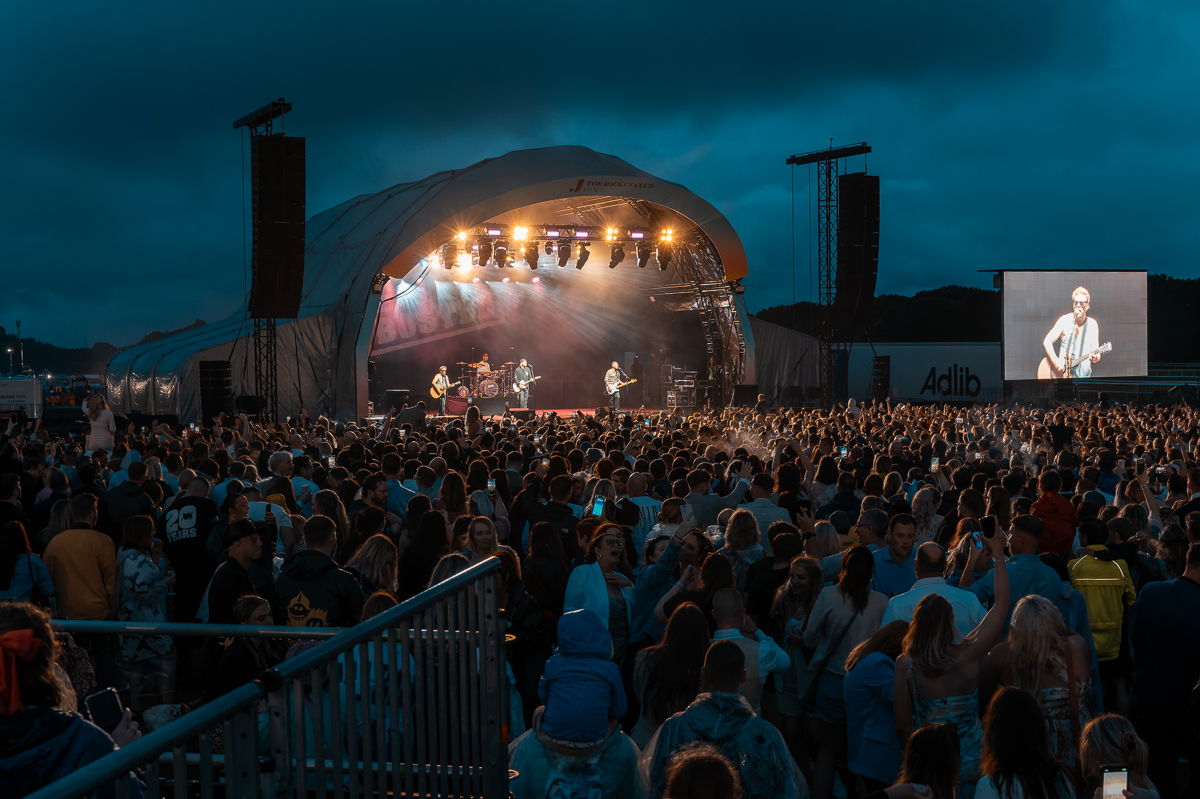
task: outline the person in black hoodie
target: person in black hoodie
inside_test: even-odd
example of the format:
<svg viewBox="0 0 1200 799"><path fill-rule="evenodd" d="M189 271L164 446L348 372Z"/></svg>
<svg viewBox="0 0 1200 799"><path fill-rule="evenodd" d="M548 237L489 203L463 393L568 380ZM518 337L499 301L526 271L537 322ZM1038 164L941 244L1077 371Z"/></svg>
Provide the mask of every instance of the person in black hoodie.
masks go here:
<svg viewBox="0 0 1200 799"><path fill-rule="evenodd" d="M136 515L147 515L155 519L157 515L155 503L143 489L148 477L148 467L142 460L129 464L127 471L128 479L107 492L108 517L110 524L109 536L117 535L113 538L119 546L119 532L123 529L125 521Z"/></svg>
<svg viewBox="0 0 1200 799"><path fill-rule="evenodd" d="M283 566L273 592L272 603L274 619L288 626L328 627L349 627L359 623L365 599L359 583L351 573L337 566L332 557L337 545L336 529L332 520L323 516L315 516L305 524L303 535L306 549L297 553Z"/></svg>
<svg viewBox="0 0 1200 799"><path fill-rule="evenodd" d="M576 540L576 527L579 521L568 504L572 494L572 483L570 475L559 475L551 480L549 488L550 501L543 504L538 501L542 495L542 480L547 468L538 463L534 471L534 477L522 495L525 517L531 526L541 522L547 522L553 525L559 532L564 551L571 558L581 553Z"/></svg>

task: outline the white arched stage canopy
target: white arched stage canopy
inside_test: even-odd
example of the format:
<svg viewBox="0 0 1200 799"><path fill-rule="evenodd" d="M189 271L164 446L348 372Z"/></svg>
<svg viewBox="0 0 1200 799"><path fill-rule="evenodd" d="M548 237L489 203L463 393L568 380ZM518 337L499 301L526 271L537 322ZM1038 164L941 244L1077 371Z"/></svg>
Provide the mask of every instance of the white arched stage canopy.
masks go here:
<svg viewBox="0 0 1200 799"><path fill-rule="evenodd" d="M369 393L367 361L381 324L381 303L400 305L411 292L429 291L436 302L454 282L470 291L473 276L483 275L490 291L499 296L519 287L500 284L502 274L531 292L526 308L552 304L549 293L557 284L578 292L585 282L569 287L571 279L630 284L655 312L686 311L694 317L713 372L721 374L721 403L728 402L734 383L755 383L755 348L748 313L734 282L748 274L747 256L733 227L716 208L687 189L644 172L617 158L574 145L515 152L347 201L307 220L304 288L298 318L278 322L278 393L280 415L297 415L300 408L347 421L366 415ZM201 361L230 362L236 395L253 392L252 325L244 304L226 320L118 353L107 366L106 387L110 404L118 411L176 415L184 422L201 418L199 375ZM668 270L637 269L631 258L609 271L607 247L599 246L584 272L545 264L534 274L522 262L509 269L470 267L441 270L436 255L461 232L498 222L572 223L596 226L637 223L651 230L673 225L680 245ZM402 361L391 379L426 387L431 374L407 374ZM529 335L553 338L553 331L531 330ZM452 330L427 339L442 340L459 334ZM798 339L789 345L786 357L793 355ZM547 279L528 285L537 274Z"/></svg>

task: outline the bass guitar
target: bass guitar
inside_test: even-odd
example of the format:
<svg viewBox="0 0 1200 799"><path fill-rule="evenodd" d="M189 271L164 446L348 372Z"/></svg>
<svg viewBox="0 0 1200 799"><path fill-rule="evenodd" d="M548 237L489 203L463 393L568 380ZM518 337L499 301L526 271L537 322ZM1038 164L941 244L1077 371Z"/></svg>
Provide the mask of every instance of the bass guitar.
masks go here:
<svg viewBox="0 0 1200 799"><path fill-rule="evenodd" d="M515 381L512 385L512 390L515 392L519 392L525 390L529 384L531 384L542 377L540 376L536 376L527 381Z"/></svg>
<svg viewBox="0 0 1200 799"><path fill-rule="evenodd" d="M619 391L620 388L638 382L636 378L631 380L613 385L611 387L607 384L605 384L605 392L607 396L611 396Z"/></svg>
<svg viewBox="0 0 1200 799"><path fill-rule="evenodd" d="M1064 359L1064 368L1060 371L1048 357L1044 357L1039 365L1037 375L1039 380L1064 378L1074 367L1095 355L1101 355L1112 350L1111 342L1106 342L1090 352L1075 358L1068 357Z"/></svg>
<svg viewBox="0 0 1200 799"><path fill-rule="evenodd" d="M443 388L439 388L436 384L432 384L429 392L431 397L435 399L441 399L449 389L459 386L462 381L456 381Z"/></svg>

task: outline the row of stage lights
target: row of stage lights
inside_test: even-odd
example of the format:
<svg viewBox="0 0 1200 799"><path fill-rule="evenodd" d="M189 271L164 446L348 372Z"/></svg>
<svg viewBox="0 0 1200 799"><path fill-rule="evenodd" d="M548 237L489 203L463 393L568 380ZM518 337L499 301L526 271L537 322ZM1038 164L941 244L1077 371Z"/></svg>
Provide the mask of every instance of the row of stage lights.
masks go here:
<svg viewBox="0 0 1200 799"><path fill-rule="evenodd" d="M515 226L508 235L503 225L489 225L478 228L474 233L475 243L467 245L468 232L458 232L455 241L443 246L441 256L443 268L485 266L491 263L498 268L513 267L515 254L507 235L519 244L516 248L529 268L536 271L542 248L538 241L544 241L544 254L556 255L559 268L565 268L573 256L576 269L582 270L590 256L591 239L602 237L609 244L611 256L608 266L613 269L627 257L627 247L634 251L638 268L645 268L651 256L655 257L659 270L665 272L674 254L673 229L661 229L655 241L645 228L597 228L578 226L542 226L531 231L529 227Z"/></svg>

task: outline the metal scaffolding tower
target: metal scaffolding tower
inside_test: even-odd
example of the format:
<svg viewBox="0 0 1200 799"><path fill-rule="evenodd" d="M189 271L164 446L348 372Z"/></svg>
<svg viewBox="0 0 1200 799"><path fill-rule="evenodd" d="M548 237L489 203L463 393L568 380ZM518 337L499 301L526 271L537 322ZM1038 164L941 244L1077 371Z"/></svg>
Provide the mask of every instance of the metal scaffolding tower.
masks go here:
<svg viewBox="0 0 1200 799"><path fill-rule="evenodd" d="M262 403L259 409L260 414L266 414L274 422L278 416L277 337L276 320L256 316L252 318L253 328L254 393ZM292 110L292 104L281 98L233 122L234 130L244 126L248 129L251 141L251 169L252 223L257 230L260 219L260 204L258 200L259 179L256 142L259 137L273 135L273 120ZM257 273L257 251L254 264Z"/></svg>
<svg viewBox="0 0 1200 799"><path fill-rule="evenodd" d="M846 371L849 348L834 324L832 309L836 294L837 258L838 187L839 163L841 159L871 152L870 145L862 143L819 150L792 156L785 161L789 165L802 165L816 163L817 169L818 273L818 305L821 309L821 326L817 332L820 343L819 354L819 376L823 405L832 407L839 370Z"/></svg>

